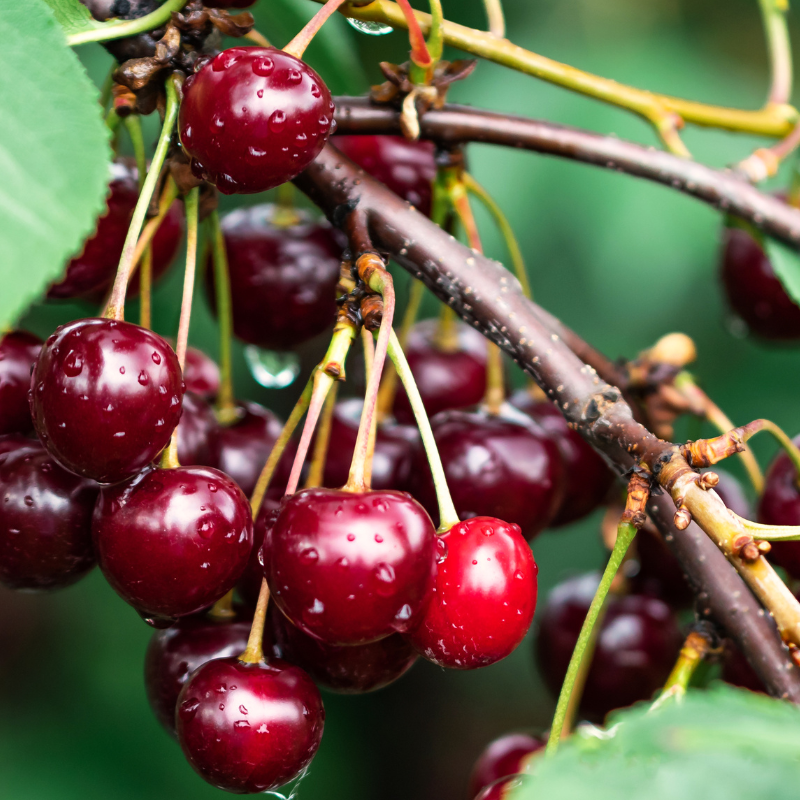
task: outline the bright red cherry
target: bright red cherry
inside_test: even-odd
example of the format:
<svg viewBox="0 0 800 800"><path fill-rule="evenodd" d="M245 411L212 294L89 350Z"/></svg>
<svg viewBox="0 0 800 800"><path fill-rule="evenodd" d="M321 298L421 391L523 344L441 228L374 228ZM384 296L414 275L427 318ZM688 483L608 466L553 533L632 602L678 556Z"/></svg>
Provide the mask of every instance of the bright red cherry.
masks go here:
<svg viewBox="0 0 800 800"><path fill-rule="evenodd" d="M55 459L69 470L102 483L118 482L141 470L168 444L172 432L180 419L183 384L177 356L164 339L153 332L127 322L97 318L74 321L57 329L43 347L31 378L31 409L36 430L44 445Z"/></svg>
<svg viewBox="0 0 800 800"><path fill-rule="evenodd" d="M603 502L614 480L614 475L602 458L578 433L570 428L565 419L554 404L535 400L527 390L520 390L513 395L510 402L537 422L554 438L558 446L565 469L565 492L559 509L550 525L556 527L570 523L587 515Z"/></svg>
<svg viewBox="0 0 800 800"><path fill-rule="evenodd" d="M280 221L280 208L265 204L236 210L224 217L222 224L228 257L234 332L243 341L271 350L288 350L321 333L333 324L336 314L336 286L339 278L342 249L329 225L314 221L304 212L296 212L297 218L290 224ZM212 304L215 308L213 264L209 259L207 283Z"/></svg>
<svg viewBox="0 0 800 800"><path fill-rule="evenodd" d="M31 370L37 359L43 343L38 337L24 331L10 331L0 338L0 435L15 433L29 433L34 429L28 398Z"/></svg>
<svg viewBox="0 0 800 800"><path fill-rule="evenodd" d="M308 489L298 493L283 501L277 520L267 535L264 546L265 573L276 605L301 630L330 644L350 645L365 644L408 629L416 622L430 596L435 574L436 535L430 519L421 506L407 494L388 490L359 493L324 489Z"/></svg>
<svg viewBox="0 0 800 800"><path fill-rule="evenodd" d="M438 320L425 320L412 327L404 351L414 376L429 418L443 410L468 407L482 402L486 390L486 374L487 342L480 333L463 323L457 323L455 342L445 348L437 340L439 325ZM404 424L414 424L414 417L405 391L399 386L394 405L393 412L398 421Z"/></svg>
<svg viewBox="0 0 800 800"><path fill-rule="evenodd" d="M546 743L546 738L520 732L507 734L491 742L484 750L473 768L469 783L468 798L473 799L484 789L499 779L520 773L528 756L543 749Z"/></svg>
<svg viewBox="0 0 800 800"><path fill-rule="evenodd" d="M610 595L581 700L580 712L594 719L603 718L609 711L651 698L654 692L664 684L681 647L682 637L673 613L666 604L655 598L638 595L620 597ZM582 625L599 582L599 577L595 572L564 581L553 589L540 616L540 630L535 644L537 660L546 684L554 694L558 694Z"/></svg>
<svg viewBox="0 0 800 800"><path fill-rule="evenodd" d="M234 424L219 427L212 443L212 464L233 479L247 496L251 496L264 465L283 427L279 419L265 407L253 402L243 402L239 404L240 417ZM286 448L271 482L269 495L277 498L281 497L288 479L297 445L291 441Z"/></svg>
<svg viewBox="0 0 800 800"><path fill-rule="evenodd" d="M183 686L195 670L212 659L241 655L246 647L251 626L251 620L217 621L205 615L184 618L168 629L155 632L151 638L146 652L144 670L146 692L151 708L159 722L170 734L175 735L175 719L178 696Z"/></svg>
<svg viewBox="0 0 800 800"><path fill-rule="evenodd" d="M311 761L319 746L323 731L325 714L319 691L305 672L280 660L251 664L229 657L209 661L194 673L181 691L176 716L178 740L191 766L207 781L216 787L236 794L259 793L276 789L296 777Z"/></svg>
<svg viewBox="0 0 800 800"><path fill-rule="evenodd" d="M564 470L556 441L534 421L510 408L497 417L483 412L446 411L431 419L431 426L457 513L461 519L478 516L497 517L519 526L526 538L531 539L547 527L560 505L563 494ZM412 492L436 521L438 515L435 492L426 456L422 447L418 447L415 467L412 478Z"/></svg>
<svg viewBox="0 0 800 800"><path fill-rule="evenodd" d="M372 488L405 491L410 488L412 470L419 439L418 429L413 425L402 425L391 422L383 422L378 424L372 466ZM335 406L323 479L324 487L339 488L347 482L364 401L359 398L351 398L338 402Z"/></svg>
<svg viewBox="0 0 800 800"><path fill-rule="evenodd" d="M419 623L406 637L425 658L441 666L459 669L472 669L490 665L506 657L518 646L530 626L536 606L538 568L518 526L491 517L476 517L457 524L438 538L438 569L433 596Z"/></svg>
<svg viewBox="0 0 800 800"><path fill-rule="evenodd" d="M234 47L220 53L185 81L179 119L179 131L182 144L191 161L194 173L214 184L224 194L261 192L275 187L297 176L317 157L332 131L334 105L330 92L318 74L301 60L273 47Z"/></svg>
<svg viewBox="0 0 800 800"><path fill-rule="evenodd" d="M738 227L725 228L721 270L722 282L732 309L746 322L752 332L767 339L785 340L800 338L800 307L791 300L775 273L768 257L761 246L748 231Z"/></svg>
<svg viewBox="0 0 800 800"><path fill-rule="evenodd" d="M202 467L183 467L174 469L148 469L127 482L102 490L95 509L92 530L99 564L106 578L119 595L142 614L149 617L176 618L195 613L212 604L234 586L245 568L252 546L252 522L248 503L241 491L227 476L214 469Z"/></svg>
<svg viewBox="0 0 800 800"><path fill-rule="evenodd" d="M199 349L192 347L187 347L184 369L184 379L186 390L195 394L207 400L211 400L216 397L220 384L220 371L218 365L208 356Z"/></svg>
<svg viewBox="0 0 800 800"><path fill-rule="evenodd" d="M511 775L498 780L483 789L473 800L511 800L514 795L514 792L524 784L524 776L518 775Z"/></svg>
<svg viewBox="0 0 800 800"><path fill-rule="evenodd" d="M95 565L91 534L92 513L99 490L95 483L67 472L55 463L39 442L29 440L29 444L6 452L0 458L0 580L8 588L39 591L62 588L76 582Z"/></svg>
<svg viewBox="0 0 800 800"><path fill-rule="evenodd" d="M401 136L371 135L345 135L336 137L331 141L342 153L422 213L429 216L431 210L432 182L436 174L435 151L433 143L425 141L410 141Z"/></svg>
<svg viewBox="0 0 800 800"><path fill-rule="evenodd" d="M187 391L183 398L183 411L178 428L178 458L181 466L208 465L213 463L213 455L212 448L216 438L219 425L213 409L205 400L191 392Z"/></svg>

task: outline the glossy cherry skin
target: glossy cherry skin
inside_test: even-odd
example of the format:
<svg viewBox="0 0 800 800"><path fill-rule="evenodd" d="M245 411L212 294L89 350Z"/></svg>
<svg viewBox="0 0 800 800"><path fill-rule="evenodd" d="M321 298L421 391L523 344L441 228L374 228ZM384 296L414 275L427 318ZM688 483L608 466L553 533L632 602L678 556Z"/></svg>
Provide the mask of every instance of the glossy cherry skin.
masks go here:
<svg viewBox="0 0 800 800"><path fill-rule="evenodd" d="M67 472L56 463L39 443L31 440L29 445L17 447L0 455L0 583L12 589L35 591L58 589L74 583L86 574L95 564L91 533L92 512L99 491L95 483Z"/></svg>
<svg viewBox="0 0 800 800"><path fill-rule="evenodd" d="M417 426L386 422L378 423L372 467L372 489L392 489L404 491L410 490L412 469L415 460L417 447L420 440ZM336 404L333 416L327 456L323 476L323 486L338 488L346 483L355 446L363 403L360 398L350 398Z"/></svg>
<svg viewBox="0 0 800 800"><path fill-rule="evenodd" d="M524 760L533 753L543 749L547 739L520 732L507 734L491 742L484 750L473 767L467 795L470 800L491 784L502 778L522 772Z"/></svg>
<svg viewBox="0 0 800 800"><path fill-rule="evenodd" d="M212 659L240 655L246 648L251 625L250 620L216 621L204 615L183 618L169 628L155 632L150 639L145 657L144 672L147 697L154 714L161 724L171 735L175 736L175 716L178 696L183 686L195 670Z"/></svg>
<svg viewBox="0 0 800 800"><path fill-rule="evenodd" d="M12 434L0 435L0 456L10 452L15 451L21 448L40 448L41 444L39 440L34 438L29 437L22 434L14 433Z"/></svg>
<svg viewBox="0 0 800 800"><path fill-rule="evenodd" d="M431 426L457 514L462 519L478 516L497 517L519 526L526 538L531 539L547 527L560 505L563 494L564 470L556 441L531 419L510 408L499 416L493 416L482 412L449 411L441 413L431 420ZM436 521L438 516L434 486L424 449L419 446L412 478L412 492Z"/></svg>
<svg viewBox="0 0 800 800"><path fill-rule="evenodd" d="M101 490L94 513L92 531L99 564L107 580L123 599L145 616L176 618L195 613L211 605L233 587L243 572L252 548L252 522L248 503L241 491L228 477L216 470L204 467L183 467L174 469L147 469L128 482Z"/></svg>
<svg viewBox="0 0 800 800"><path fill-rule="evenodd" d="M100 296L109 290L114 279L131 219L139 195L138 182L138 172L135 166L127 160L117 160L111 164L111 179L106 213L98 219L96 231L85 243L82 252L70 261L62 279L50 287L46 297L53 299L65 299L86 296ZM153 239L153 278L157 279L173 262L182 237L184 225L184 214L182 204L176 201L166 216ZM128 296L133 298L138 292L138 270L129 287Z"/></svg>
<svg viewBox="0 0 800 800"><path fill-rule="evenodd" d="M267 534L264 545L265 572L275 605L301 630L330 644L348 645L365 644L408 629L417 621L430 597L436 569L436 535L430 519L422 507L407 494L388 490L360 493L323 489L302 490L283 502L277 519Z"/></svg>
<svg viewBox="0 0 800 800"><path fill-rule="evenodd" d="M800 490L797 485L797 473L787 455L782 452L772 463L766 477L765 488L758 506L758 521L764 524L792 526L800 525ZM771 542L772 547L767 560L784 568L789 575L796 579L800 578L800 541L787 541L785 542ZM796 445L800 443L800 435L793 440Z"/></svg>
<svg viewBox="0 0 800 800"><path fill-rule="evenodd" d="M24 331L10 331L0 338L0 435L15 433L30 433L33 429L33 424L28 397L31 370L37 359L43 343L38 337Z"/></svg>
<svg viewBox="0 0 800 800"><path fill-rule="evenodd" d="M589 514L603 502L614 480L614 475L602 458L576 431L570 429L565 419L554 404L535 400L527 390L520 390L513 395L510 401L514 406L530 416L552 435L558 446L564 468L565 486L562 503L550 525L555 527L571 523Z"/></svg>
<svg viewBox="0 0 800 800"><path fill-rule="evenodd" d="M425 141L410 141L401 136L371 135L346 135L335 137L332 141L335 147L359 166L425 215L429 216L431 211L432 183L436 175L435 150L433 143Z"/></svg>
<svg viewBox="0 0 800 800"><path fill-rule="evenodd" d="M183 411L178 428L178 456L181 466L208 465L213 463L213 455L212 448L216 439L219 425L212 407L202 398L187 390L183 398Z"/></svg>
<svg viewBox="0 0 800 800"><path fill-rule="evenodd" d="M180 418L183 384L177 356L164 339L152 332L131 323L97 318L76 321L58 328L43 346L31 378L31 410L37 434L53 457L69 470L102 483L119 482L141 470L166 446Z"/></svg>
<svg viewBox="0 0 800 800"><path fill-rule="evenodd" d="M458 323L457 334L458 349L454 351L441 351L435 343L435 335L439 324L437 320L424 320L414 326L410 332L404 351L429 417L445 410L468 407L482 402L486 389L486 362L487 342L477 331L463 323ZM406 394L402 387L398 387L393 409L394 416L401 424L414 424L415 420Z"/></svg>
<svg viewBox="0 0 800 800"><path fill-rule="evenodd" d="M182 146L191 160L193 173L214 184L224 194L261 192L275 187L297 176L316 158L330 135L333 123L334 104L328 88L316 72L301 60L273 47L234 47L220 53L185 81L179 119L179 129Z"/></svg>
<svg viewBox="0 0 800 800"><path fill-rule="evenodd" d="M611 710L649 699L664 683L680 650L682 639L679 628L670 608L659 599L638 595L620 597L609 596L579 710L591 719L601 719ZM591 573L562 582L551 592L546 605L540 614L540 628L536 643L537 660L546 684L554 695L558 694L583 622L599 582L598 574Z"/></svg>
<svg viewBox="0 0 800 800"><path fill-rule="evenodd" d="M186 391L191 392L207 400L211 400L215 398L219 389L221 377L219 367L213 360L199 349L192 347L187 347L184 369L184 380Z"/></svg>
<svg viewBox="0 0 800 800"><path fill-rule="evenodd" d="M282 422L270 411L257 403L243 402L238 405L242 416L232 425L219 427L212 443L212 464L233 479L247 496L251 496L264 465L282 429ZM282 496L291 468L297 444L290 441L279 462L271 483L269 494L278 498Z"/></svg>
<svg viewBox="0 0 800 800"><path fill-rule="evenodd" d="M745 230L735 227L725 228L722 256L721 278L729 302L735 313L745 321L752 332L766 339L781 340L792 340L800 337L800 308L789 297L775 273L768 257L759 243Z"/></svg>
<svg viewBox="0 0 800 800"><path fill-rule="evenodd" d="M536 606L538 568L528 545L522 536L518 526L491 517L476 517L457 524L438 539L438 569L433 595L418 625L405 636L422 656L440 666L458 669L473 669L490 665L506 657L519 645L530 626Z"/></svg>
<svg viewBox="0 0 800 800"><path fill-rule="evenodd" d="M483 789L473 800L511 800L512 794L515 790L522 786L524 782L524 776L518 775L510 775L496 781Z"/></svg>
<svg viewBox="0 0 800 800"><path fill-rule="evenodd" d="M262 548L267 530L271 528L277 518L280 507L280 502L269 497L264 497L257 517L254 523L253 545L246 568L237 585L238 591L245 603L254 609L257 603L264 576L264 562Z"/></svg>
<svg viewBox="0 0 800 800"><path fill-rule="evenodd" d="M312 220L308 214L298 211L298 222L292 225L274 224L276 206L265 204L236 210L224 217L222 225L228 257L234 334L244 341L270 350L288 350L332 327L336 314L336 286L339 278L342 250L330 226ZM207 284L213 308L215 304L213 263L208 261Z"/></svg>
<svg viewBox="0 0 800 800"><path fill-rule="evenodd" d="M299 668L277 659L257 664L246 664L233 657L210 660L194 673L181 691L176 714L177 737L184 753L192 767L207 781L218 788L238 794L265 792L279 787L296 777L310 762L318 749L323 731L325 714L319 691L308 675Z"/></svg>

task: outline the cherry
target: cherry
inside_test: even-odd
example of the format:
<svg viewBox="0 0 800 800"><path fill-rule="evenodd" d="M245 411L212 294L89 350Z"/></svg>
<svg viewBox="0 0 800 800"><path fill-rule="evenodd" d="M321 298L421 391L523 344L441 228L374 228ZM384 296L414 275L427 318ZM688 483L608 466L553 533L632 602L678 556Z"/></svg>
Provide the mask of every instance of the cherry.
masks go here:
<svg viewBox="0 0 800 800"><path fill-rule="evenodd" d="M722 664L721 679L728 683L756 692L764 693L765 689L763 683L748 662L746 658L742 653L733 643L728 641L725 646Z"/></svg>
<svg viewBox="0 0 800 800"><path fill-rule="evenodd" d="M46 297L54 299L103 296L109 289L114 279L131 219L139 194L137 168L127 160L117 160L111 164L111 179L106 213L98 219L96 231L85 243L82 252L70 261L61 280L50 287ZM181 203L175 202L166 216L153 239L153 278L160 276L173 261L182 236L184 224L184 213ZM133 297L138 291L138 270L129 287L128 297Z"/></svg>
<svg viewBox="0 0 800 800"><path fill-rule="evenodd" d="M515 795L515 790L522 786L524 782L524 776L518 775L510 775L496 781L483 789L473 800L510 800Z"/></svg>
<svg viewBox="0 0 800 800"><path fill-rule="evenodd" d="M289 349L321 333L333 324L336 314L336 286L339 278L342 250L330 226L312 220L308 214L298 211L295 224L278 223L280 210L276 206L265 204L237 210L225 216L222 225L228 257L234 332L238 338L263 348L275 350ZM208 259L207 284L212 305L216 307L215 298L213 261Z"/></svg>
<svg viewBox="0 0 800 800"><path fill-rule="evenodd" d="M473 768L470 778L468 793L468 798L474 798L485 788L502 778L522 773L523 763L529 755L542 749L546 743L546 738L535 736L525 733L511 733L500 737L489 744L484 750Z"/></svg>
<svg viewBox="0 0 800 800"><path fill-rule="evenodd" d="M438 320L424 320L414 326L410 332L404 351L429 417L448 409L463 408L480 403L486 392L486 360L487 342L480 333L463 323L457 323L457 350L442 350L436 343L436 336L439 326ZM399 386L393 410L396 419L403 424L414 424L414 417L405 391Z"/></svg>
<svg viewBox="0 0 800 800"><path fill-rule="evenodd" d="M240 655L246 648L251 625L248 620L217 621L207 616L192 616L180 620L170 628L155 632L151 638L146 652L144 670L146 692L151 708L159 722L170 734L175 735L175 718L177 702L180 691L191 675L198 667L213 659Z"/></svg>
<svg viewBox="0 0 800 800"><path fill-rule="evenodd" d="M748 231L738 227L727 227L725 231L722 255L721 278L730 305L756 335L769 339L785 340L800 338L800 307L791 300L776 275L768 257L761 246Z"/></svg>
<svg viewBox="0 0 800 800"><path fill-rule="evenodd" d="M531 624L536 606L538 566L517 525L484 516L470 519L455 525L438 539L438 569L433 596L417 626L405 636L425 658L441 666L459 669L472 669L489 665L506 657L519 645Z"/></svg>
<svg viewBox="0 0 800 800"><path fill-rule="evenodd" d="M218 365L208 356L199 349L192 347L187 347L184 369L184 381L186 390L207 400L211 400L216 396L220 386L220 371Z"/></svg>
<svg viewBox="0 0 800 800"><path fill-rule="evenodd" d="M494 516L518 525L526 538L531 539L549 524L560 505L563 491L564 472L557 444L536 422L509 407L502 415L493 416L483 412L448 411L435 416L430 422L457 513L461 519L479 516ZM434 485L423 449L419 447L412 479L412 492L436 521L438 517Z"/></svg>
<svg viewBox="0 0 800 800"><path fill-rule="evenodd" d="M102 490L95 509L92 530L99 564L107 580L123 599L145 616L175 618L195 613L212 604L234 586L245 568L252 546L252 521L247 500L230 478L215 469L194 466L171 469L147 469L129 481Z"/></svg>
<svg viewBox="0 0 800 800"><path fill-rule="evenodd" d="M432 182L436 176L435 147L430 141L410 141L401 136L371 135L344 135L333 138L333 143L340 151L359 166L425 215L430 216L432 196Z"/></svg>
<svg viewBox="0 0 800 800"><path fill-rule="evenodd" d="M31 409L37 433L52 456L69 470L102 483L121 481L142 469L166 446L181 414L183 390L181 372L177 357L166 341L153 332L127 322L96 318L76 321L58 328L43 346L31 378Z"/></svg>
<svg viewBox="0 0 800 800"><path fill-rule="evenodd" d="M275 187L295 177L307 167L321 151L332 130L334 105L329 90L317 73L301 60L273 47L234 47L220 53L184 81L179 120L181 144L191 160L193 173L213 183L225 194L261 192Z"/></svg>
<svg viewBox="0 0 800 800"><path fill-rule="evenodd" d="M614 475L600 455L575 431L571 429L557 407L549 402L536 401L527 390L520 390L513 395L509 402L531 417L553 436L558 446L565 469L565 490L561 505L550 525L556 527L573 522L589 514L603 502L614 480Z"/></svg>
<svg viewBox="0 0 800 800"><path fill-rule="evenodd" d="M212 441L212 464L233 479L247 496L251 496L264 465L282 429L282 424L272 412L257 403L243 402L238 405L240 413L239 419L232 425L219 427ZM270 495L280 497L288 479L297 444L290 443L286 448L271 482Z"/></svg>
<svg viewBox="0 0 800 800"><path fill-rule="evenodd" d="M43 343L38 337L24 331L10 331L0 338L0 435L14 433L29 433L34 429L28 399L31 369L36 361Z"/></svg>
<svg viewBox="0 0 800 800"><path fill-rule="evenodd" d="M607 601L607 610L602 622L580 705L581 712L593 719L600 719L610 711L651 697L664 683L680 650L682 639L677 623L669 607L659 599L638 595L610 596ZM589 573L563 582L554 588L540 617L540 629L535 643L537 660L546 684L555 695L559 692L582 625L599 582L597 573Z"/></svg>
<svg viewBox="0 0 800 800"><path fill-rule="evenodd" d="M797 483L798 476L787 454L781 453L773 460L766 477L765 488L758 507L758 521L764 524L793 526L800 525L800 488ZM769 556L770 561L784 568L791 577L800 579L800 542L787 541L783 542L771 542L772 547ZM800 444L800 435L793 440L795 444Z"/></svg>
<svg viewBox="0 0 800 800"><path fill-rule="evenodd" d="M53 460L39 442L28 440L28 445L19 444L15 449L6 450L0 459L0 582L11 589L46 590L62 588L76 582L95 565L91 534L92 512L99 491L95 483L65 471Z"/></svg>
<svg viewBox="0 0 800 800"><path fill-rule="evenodd" d="M419 439L419 434L416 426L399 424L389 421L378 424L372 466L372 488L405 491L410 488L412 468ZM335 488L343 486L348 480L350 465L356 441L363 402L361 398L350 398L335 405L323 478L323 486Z"/></svg>
<svg viewBox="0 0 800 800"><path fill-rule="evenodd" d="M276 606L301 630L330 644L348 645L365 644L409 629L419 617L425 603L429 600L435 573L436 535L430 519L421 506L407 494L394 491L349 492L326 489L307 489L284 500L277 519L264 541L265 572Z"/></svg>
<svg viewBox="0 0 800 800"><path fill-rule="evenodd" d="M311 679L299 668L277 659L257 664L245 663L234 657L209 660L191 676L179 695L176 721L178 740L191 766L207 781L216 787L234 793L259 793L275 789L296 777L308 765L318 749L324 726L324 710L319 692Z"/></svg>
<svg viewBox="0 0 800 800"><path fill-rule="evenodd" d="M256 607L264 575L264 565L262 548L267 530L273 526L280 508L280 502L269 497L264 497L253 527L253 545L247 566L237 585L239 593L244 601L252 608Z"/></svg>
<svg viewBox="0 0 800 800"><path fill-rule="evenodd" d="M6 453L15 451L21 448L39 448L41 444L38 439L31 438L22 434L12 433L13 434L0 435L0 456Z"/></svg>
<svg viewBox="0 0 800 800"><path fill-rule="evenodd" d="M218 424L213 408L202 398L187 390L183 398L183 410L178 429L178 456L181 466L208 465L213 463L212 445L217 434Z"/></svg>

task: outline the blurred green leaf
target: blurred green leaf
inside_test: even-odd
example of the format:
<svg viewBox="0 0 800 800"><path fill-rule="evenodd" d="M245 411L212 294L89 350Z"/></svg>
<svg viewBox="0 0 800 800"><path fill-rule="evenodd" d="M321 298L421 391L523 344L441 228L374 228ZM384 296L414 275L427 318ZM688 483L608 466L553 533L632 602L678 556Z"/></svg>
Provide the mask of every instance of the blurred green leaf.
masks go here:
<svg viewBox="0 0 800 800"><path fill-rule="evenodd" d="M795 249L772 237L764 237L763 241L765 249L774 270L785 290L795 303L800 304L800 253Z"/></svg>
<svg viewBox="0 0 800 800"><path fill-rule="evenodd" d="M0 54L0 105L3 123L0 127L0 249L3 255L3 290L0 294L0 325L11 325L28 304L59 276L68 258L79 250L103 208L108 181L108 132L101 116L97 91L73 51L69 48L52 10L43 0L30 0L23 4L5 4L0 19L0 39L4 44Z"/></svg>
<svg viewBox="0 0 800 800"><path fill-rule="evenodd" d="M92 18L86 6L77 0L45 0L52 10L58 22L66 34L78 33L102 27L102 23Z"/></svg>

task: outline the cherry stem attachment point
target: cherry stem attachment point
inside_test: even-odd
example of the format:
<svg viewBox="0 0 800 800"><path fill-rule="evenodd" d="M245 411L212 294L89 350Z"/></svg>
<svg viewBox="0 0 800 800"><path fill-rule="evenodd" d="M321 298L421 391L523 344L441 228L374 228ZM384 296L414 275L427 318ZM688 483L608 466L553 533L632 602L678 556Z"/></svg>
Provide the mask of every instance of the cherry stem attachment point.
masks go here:
<svg viewBox="0 0 800 800"><path fill-rule="evenodd" d="M325 466L329 445L334 412L338 390L338 383L334 382L329 391L322 410L314 442L314 447L304 488L314 488L322 486Z"/></svg>
<svg viewBox="0 0 800 800"><path fill-rule="evenodd" d="M307 47L313 38L327 20L346 0L327 0L324 5L304 27L283 49L284 52L301 59Z"/></svg>
<svg viewBox="0 0 800 800"><path fill-rule="evenodd" d="M263 644L263 637L267 611L270 595L269 588L266 579L263 578L246 649L239 658L242 663L258 664L264 661Z"/></svg>

